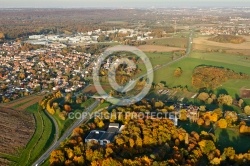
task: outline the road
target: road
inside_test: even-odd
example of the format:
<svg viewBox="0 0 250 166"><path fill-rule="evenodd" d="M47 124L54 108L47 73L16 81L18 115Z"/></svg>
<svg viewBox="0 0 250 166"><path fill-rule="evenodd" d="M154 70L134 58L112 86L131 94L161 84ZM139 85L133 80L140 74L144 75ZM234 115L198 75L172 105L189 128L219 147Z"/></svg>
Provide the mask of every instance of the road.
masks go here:
<svg viewBox="0 0 250 166"><path fill-rule="evenodd" d="M50 146L47 150L38 160L34 162L33 166L37 166L43 163L50 155L52 151L59 147L60 143L70 136L74 129L80 125L80 124L89 120L91 118L89 117L83 116L86 115L86 112L90 113L99 105L100 101L96 100L94 103L87 108L86 109L82 114L82 118L76 120L64 133L54 144Z"/></svg>

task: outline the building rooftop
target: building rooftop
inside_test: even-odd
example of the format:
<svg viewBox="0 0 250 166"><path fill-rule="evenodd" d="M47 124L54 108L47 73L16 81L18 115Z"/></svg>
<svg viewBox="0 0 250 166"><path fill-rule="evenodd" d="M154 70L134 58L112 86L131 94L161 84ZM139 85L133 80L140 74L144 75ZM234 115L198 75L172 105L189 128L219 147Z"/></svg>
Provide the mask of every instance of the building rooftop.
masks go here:
<svg viewBox="0 0 250 166"><path fill-rule="evenodd" d="M113 140L113 139L115 135L115 133L111 132L106 132L101 136L100 140L106 140L110 141Z"/></svg>
<svg viewBox="0 0 250 166"><path fill-rule="evenodd" d="M106 131L102 131L94 130L92 131L91 131L85 139L91 140L89 139L98 140L99 140L105 132Z"/></svg>
<svg viewBox="0 0 250 166"><path fill-rule="evenodd" d="M114 133L118 131L119 129L120 128L113 127L109 127L107 130L107 132L111 132Z"/></svg>

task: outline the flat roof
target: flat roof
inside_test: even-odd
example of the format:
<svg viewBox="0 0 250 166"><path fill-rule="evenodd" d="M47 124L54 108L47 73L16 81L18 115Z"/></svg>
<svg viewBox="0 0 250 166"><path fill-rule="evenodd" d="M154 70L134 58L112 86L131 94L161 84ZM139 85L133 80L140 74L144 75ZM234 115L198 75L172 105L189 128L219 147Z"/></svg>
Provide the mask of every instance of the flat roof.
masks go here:
<svg viewBox="0 0 250 166"><path fill-rule="evenodd" d="M113 127L109 127L107 130L107 132L113 132L114 133L118 131L119 129L120 128Z"/></svg>
<svg viewBox="0 0 250 166"><path fill-rule="evenodd" d="M111 132L107 132L105 133L101 136L100 140L108 140L110 141L114 138L115 134L116 133Z"/></svg>
<svg viewBox="0 0 250 166"><path fill-rule="evenodd" d="M119 129L119 123L111 123L110 122L109 127L118 127Z"/></svg>
<svg viewBox="0 0 250 166"><path fill-rule="evenodd" d="M85 139L92 139L99 140L105 132L106 131L102 131L95 130L91 131Z"/></svg>

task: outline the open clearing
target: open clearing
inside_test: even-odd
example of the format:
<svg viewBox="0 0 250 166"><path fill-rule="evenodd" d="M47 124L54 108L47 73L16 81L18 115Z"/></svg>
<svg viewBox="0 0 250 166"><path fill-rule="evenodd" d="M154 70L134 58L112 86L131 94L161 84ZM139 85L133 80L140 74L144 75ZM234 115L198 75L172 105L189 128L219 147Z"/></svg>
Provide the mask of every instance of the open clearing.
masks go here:
<svg viewBox="0 0 250 166"><path fill-rule="evenodd" d="M184 48L172 47L165 46L155 45L141 45L137 47L139 48L138 49L142 50L140 51L151 52L170 52L174 51L185 50Z"/></svg>

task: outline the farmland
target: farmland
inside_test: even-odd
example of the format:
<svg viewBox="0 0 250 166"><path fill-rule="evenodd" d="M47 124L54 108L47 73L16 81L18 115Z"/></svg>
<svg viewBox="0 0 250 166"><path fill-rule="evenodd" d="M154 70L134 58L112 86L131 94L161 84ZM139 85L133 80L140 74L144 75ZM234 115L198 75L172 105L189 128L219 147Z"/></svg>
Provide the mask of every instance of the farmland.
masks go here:
<svg viewBox="0 0 250 166"><path fill-rule="evenodd" d="M195 50L212 51L220 51L218 50L228 53L242 55L250 55L249 44L250 46L250 37L248 36L242 36L245 40L246 38L246 42L240 44L226 43L221 43L213 41L207 40L211 37L202 37L194 38L194 44L193 49Z"/></svg>
<svg viewBox="0 0 250 166"><path fill-rule="evenodd" d="M26 112L22 112L7 108L2 107L1 110L1 116L0 114L1 122L1 126L0 147L0 165L4 165L10 162L16 162L17 154L22 149L23 149L31 138L35 130L35 122L31 114L29 114ZM15 132L14 136L13 132ZM2 160L5 159L5 161Z"/></svg>
<svg viewBox="0 0 250 166"><path fill-rule="evenodd" d="M187 38L171 37L167 37L169 38L156 39L148 40L146 43L149 45L155 45L164 46L179 47L184 48L186 47L188 42Z"/></svg>
<svg viewBox="0 0 250 166"><path fill-rule="evenodd" d="M2 104L1 115L1 119L4 131L2 131L0 147L0 165L30 165L34 160L38 156L52 143L54 136L55 129L51 121L44 112L38 111L38 104L35 103L43 96L31 95L6 104ZM15 135L13 136L10 131L15 131Z"/></svg>
<svg viewBox="0 0 250 166"><path fill-rule="evenodd" d="M180 50L184 50L186 49L175 47L171 47L156 45L142 45L137 48L141 50L141 51L150 52L168 52Z"/></svg>

